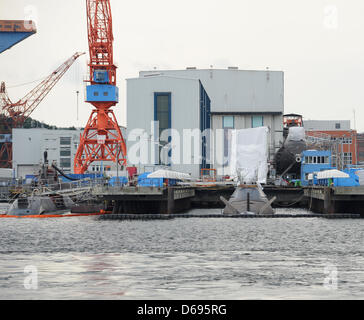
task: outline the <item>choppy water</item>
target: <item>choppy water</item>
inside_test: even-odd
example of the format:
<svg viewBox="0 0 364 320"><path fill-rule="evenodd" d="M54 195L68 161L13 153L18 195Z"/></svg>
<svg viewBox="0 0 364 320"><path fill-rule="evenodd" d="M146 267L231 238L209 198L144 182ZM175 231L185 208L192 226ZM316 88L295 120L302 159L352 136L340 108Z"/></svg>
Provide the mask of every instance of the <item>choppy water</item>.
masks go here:
<svg viewBox="0 0 364 320"><path fill-rule="evenodd" d="M0 219L0 299L364 299L364 220L330 220L314 218L300 219L181 219L161 221L97 221L93 216L57 219ZM34 290L25 290L24 281L30 275L23 270L28 266L35 266L38 279L38 288ZM330 286L323 286L330 275L333 281Z"/></svg>

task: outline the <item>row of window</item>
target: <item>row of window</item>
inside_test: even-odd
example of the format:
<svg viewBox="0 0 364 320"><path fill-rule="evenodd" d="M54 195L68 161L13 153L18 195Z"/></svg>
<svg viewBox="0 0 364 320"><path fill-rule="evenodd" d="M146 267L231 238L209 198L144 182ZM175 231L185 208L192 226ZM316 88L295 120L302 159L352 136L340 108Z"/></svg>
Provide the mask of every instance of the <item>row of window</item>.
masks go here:
<svg viewBox="0 0 364 320"><path fill-rule="evenodd" d="M109 166L103 167L99 165L95 165L91 167L91 171L94 172L111 171L111 167Z"/></svg>
<svg viewBox="0 0 364 320"><path fill-rule="evenodd" d="M345 165L352 164L352 153L344 153L343 156L343 161Z"/></svg>
<svg viewBox="0 0 364 320"><path fill-rule="evenodd" d="M68 157L66 158L60 158L60 167L63 168L71 168L71 137L61 137L60 140L60 145L66 147L61 147L60 150L60 156L63 157Z"/></svg>
<svg viewBox="0 0 364 320"><path fill-rule="evenodd" d="M342 142L344 144L352 144L352 138L350 137L331 137L331 138L332 141L336 141L341 143Z"/></svg>
<svg viewBox="0 0 364 320"><path fill-rule="evenodd" d="M103 96L105 96L105 97L109 95L109 93L107 92L103 92ZM95 91L94 94L94 96L99 96L99 92Z"/></svg>
<svg viewBox="0 0 364 320"><path fill-rule="evenodd" d="M71 145L71 137L60 137L60 145Z"/></svg>
<svg viewBox="0 0 364 320"><path fill-rule="evenodd" d="M63 168L71 168L71 159L69 158L61 158L60 161L60 167Z"/></svg>
<svg viewBox="0 0 364 320"><path fill-rule="evenodd" d="M235 120L234 116L223 116L223 128L226 129L234 129L235 127ZM259 115L254 115L256 116L251 116L251 128L254 128L261 127L264 125L263 116Z"/></svg>
<svg viewBox="0 0 364 320"><path fill-rule="evenodd" d="M60 150L60 157L71 157L71 148L69 147L61 147Z"/></svg>
<svg viewBox="0 0 364 320"><path fill-rule="evenodd" d="M305 159L305 163L308 164L329 164L329 157L327 156L306 156Z"/></svg>

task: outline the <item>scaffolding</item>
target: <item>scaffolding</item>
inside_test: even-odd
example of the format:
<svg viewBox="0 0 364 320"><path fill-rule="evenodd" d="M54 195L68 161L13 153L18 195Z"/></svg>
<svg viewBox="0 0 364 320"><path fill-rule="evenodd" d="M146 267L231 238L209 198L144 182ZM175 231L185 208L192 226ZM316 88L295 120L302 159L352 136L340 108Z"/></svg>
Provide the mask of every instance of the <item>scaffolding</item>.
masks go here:
<svg viewBox="0 0 364 320"><path fill-rule="evenodd" d="M306 131L306 138L308 149L323 150L327 150L331 151L332 157L332 166L337 168L338 170L342 170L350 164L351 166L353 158L350 159L349 157L345 156L344 147L344 138L348 137L334 137L331 135L325 133L312 131ZM353 143L353 132L350 137Z"/></svg>

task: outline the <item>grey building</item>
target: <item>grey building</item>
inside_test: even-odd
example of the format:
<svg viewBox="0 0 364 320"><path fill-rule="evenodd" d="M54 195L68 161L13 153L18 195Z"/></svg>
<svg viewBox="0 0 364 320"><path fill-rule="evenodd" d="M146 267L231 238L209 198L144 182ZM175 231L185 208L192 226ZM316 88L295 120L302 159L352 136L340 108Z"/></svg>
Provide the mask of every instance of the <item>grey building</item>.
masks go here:
<svg viewBox="0 0 364 320"><path fill-rule="evenodd" d="M213 143L208 144L205 155L209 158L210 165L192 166L173 166L173 169L191 173L196 176L201 168L216 168L220 176L228 173L226 160L229 142L229 129L241 129L265 126L269 127L269 152L271 160L280 147L282 142L284 103L284 73L280 71L248 71L231 68L225 70L221 69L201 69L189 68L185 70L166 70L140 71L139 78L127 79L127 121L128 133L137 128L143 128L150 132L150 121L156 119L155 112L156 105L155 94L162 93L169 93L171 97L172 122L170 128L180 131L185 128L201 128L199 114L199 84L210 99L210 113L207 117L211 120L209 126L215 133L221 131L223 136L220 144L221 137L214 136ZM135 142L136 141L128 141L128 153ZM151 165L156 164L152 160Z"/></svg>
<svg viewBox="0 0 364 320"><path fill-rule="evenodd" d="M343 131L351 130L351 127L350 120L304 120L303 123L304 127L306 131L340 131L345 130Z"/></svg>

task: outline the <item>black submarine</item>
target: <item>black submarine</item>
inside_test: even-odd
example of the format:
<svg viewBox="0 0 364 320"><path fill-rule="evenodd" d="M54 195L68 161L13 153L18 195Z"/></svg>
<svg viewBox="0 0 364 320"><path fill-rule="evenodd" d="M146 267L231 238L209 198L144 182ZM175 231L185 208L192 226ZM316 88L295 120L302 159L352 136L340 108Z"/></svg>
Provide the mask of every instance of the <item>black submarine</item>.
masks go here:
<svg viewBox="0 0 364 320"><path fill-rule="evenodd" d="M296 179L300 179L301 159L301 153L308 148L308 146L305 137L305 131L303 127L303 119L302 115L296 114L287 114L283 116L284 121L283 132L284 141L282 146L275 155L274 160L274 167L276 171L276 175L282 178Z"/></svg>

